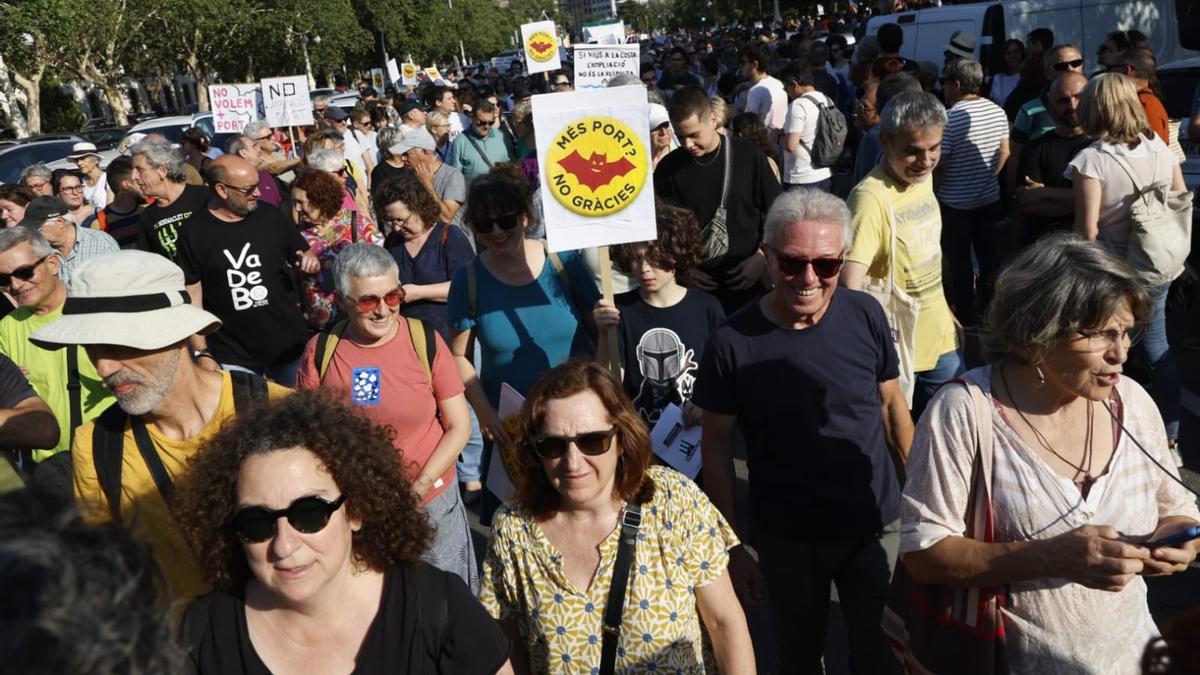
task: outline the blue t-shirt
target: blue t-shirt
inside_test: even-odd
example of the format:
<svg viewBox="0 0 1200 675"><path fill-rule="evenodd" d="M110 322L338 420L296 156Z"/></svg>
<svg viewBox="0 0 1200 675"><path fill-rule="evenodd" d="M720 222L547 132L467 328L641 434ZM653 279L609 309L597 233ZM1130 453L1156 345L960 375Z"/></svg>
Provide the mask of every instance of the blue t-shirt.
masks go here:
<svg viewBox="0 0 1200 675"><path fill-rule="evenodd" d="M458 227L439 221L434 226L416 257L410 255L404 245L403 238L394 233L387 238L385 245L397 262L401 284L429 285L443 283L450 280L454 272L472 259L475 254L465 233ZM433 327L444 339L449 340L446 303L429 300L421 300L413 302L405 302L400 312L405 316L419 319Z"/></svg>
<svg viewBox="0 0 1200 675"><path fill-rule="evenodd" d="M765 317L758 301L745 306L716 329L703 355L691 402L707 411L736 416L747 446L753 526L771 535L794 540L853 538L876 532L899 517L900 488L884 435L879 384L898 377L898 362L884 310L876 300L863 292L837 288L826 312L816 325L802 330L783 329Z"/></svg>
<svg viewBox="0 0 1200 675"><path fill-rule="evenodd" d="M570 280L569 293L548 256L535 282L520 286L507 285L492 275L476 256L468 265L474 266L476 278L476 317L471 316L468 297L467 264L453 273L447 305L447 313L451 330L455 332L476 328L476 338L481 350L481 383L491 404L497 407L501 383L507 383L524 396L545 371L568 360L572 356L591 356L592 345L581 319L581 312L591 311L600 296L590 272L579 255L572 251L557 254Z"/></svg>

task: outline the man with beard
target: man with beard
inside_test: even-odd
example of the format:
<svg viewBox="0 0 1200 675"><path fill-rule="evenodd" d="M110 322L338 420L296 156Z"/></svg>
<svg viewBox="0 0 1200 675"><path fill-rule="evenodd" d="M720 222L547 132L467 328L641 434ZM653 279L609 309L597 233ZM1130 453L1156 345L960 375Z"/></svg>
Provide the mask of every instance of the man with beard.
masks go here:
<svg viewBox="0 0 1200 675"><path fill-rule="evenodd" d="M58 442L51 447L22 453L18 456L19 470L31 477L32 482L64 497L70 495L70 454L61 452L69 449L75 428L103 412L113 401L112 395L103 388L96 370L86 354L74 347L60 352L50 351L30 342L29 335L63 316L68 285L59 278L60 259L45 236L34 228L15 227L0 231L0 287L15 300L18 307L0 321L0 352L6 355L24 372L37 393L47 404L57 420Z"/></svg>
<svg viewBox="0 0 1200 675"><path fill-rule="evenodd" d="M1055 129L1031 142L1022 154L1018 171L1018 187L1014 193L1021 217L1020 245L1024 247L1051 231L1071 231L1074 223L1075 206L1071 179L1065 175L1067 166L1077 153L1091 144L1092 139L1085 135L1078 117L1079 96L1089 80L1081 73L1067 72L1058 76L1051 84L1047 97L1048 109L1055 121Z"/></svg>
<svg viewBox="0 0 1200 675"><path fill-rule="evenodd" d="M193 338L193 346L206 358L201 362L204 367L246 370L269 378L292 387L300 355L308 338L306 323L299 309L299 291L294 282L293 267L306 274L316 273L320 268L305 239L277 208L260 203L259 175L253 166L241 158L226 155L211 162L205 173L213 195L207 207L195 215L179 240L178 264L183 268L192 302L216 315L223 323L222 329L207 339L202 334Z"/></svg>
<svg viewBox="0 0 1200 675"><path fill-rule="evenodd" d="M74 279L60 319L41 328L29 339L45 349L83 349L118 404L78 430L72 454L75 501L89 522L117 521L129 525L135 537L147 544L166 575L170 598L182 601L210 590L200 567L173 520L168 505L172 486L201 446L230 418L257 400L284 395L287 390L248 374L209 371L198 366L188 345L192 336L212 333L222 325L217 317L189 303L182 270L164 257L127 249L85 265Z"/></svg>

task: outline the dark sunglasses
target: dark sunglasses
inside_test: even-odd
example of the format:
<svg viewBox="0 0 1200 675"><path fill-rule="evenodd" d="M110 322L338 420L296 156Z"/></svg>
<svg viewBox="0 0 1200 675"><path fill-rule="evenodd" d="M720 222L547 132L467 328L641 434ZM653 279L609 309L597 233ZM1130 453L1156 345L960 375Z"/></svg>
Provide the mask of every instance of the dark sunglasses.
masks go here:
<svg viewBox="0 0 1200 675"><path fill-rule="evenodd" d="M355 307L360 312L370 312L375 310L379 305L382 300L389 307L394 309L400 306L405 297L405 291L401 288L396 288L383 296L371 295L370 294L361 296L355 301Z"/></svg>
<svg viewBox="0 0 1200 675"><path fill-rule="evenodd" d="M262 507L250 507L239 510L230 521L230 527L239 538L248 543L258 543L272 538L277 533L277 522L280 517L286 517L291 527L299 532L306 534L314 534L324 529L333 513L342 506L346 498L344 494L332 502L317 496L309 496L295 500L285 509L273 511Z"/></svg>
<svg viewBox="0 0 1200 675"><path fill-rule="evenodd" d="M483 127L488 127L492 126L496 124L496 120L480 120L476 119L473 124Z"/></svg>
<svg viewBox="0 0 1200 675"><path fill-rule="evenodd" d="M484 218L473 222L472 226L477 234L485 234L490 233L496 227L504 231L508 231L513 229L518 225L520 213L516 212L499 215L490 219Z"/></svg>
<svg viewBox="0 0 1200 675"><path fill-rule="evenodd" d="M1083 58L1074 60L1056 63L1051 66L1052 70L1059 72L1064 72L1072 68L1078 68L1082 66L1084 62Z"/></svg>
<svg viewBox="0 0 1200 675"><path fill-rule="evenodd" d="M46 255L35 262L15 269L10 273L0 273L0 287L6 288L10 286L13 278L28 282L34 275L37 267L43 263L50 255Z"/></svg>
<svg viewBox="0 0 1200 675"><path fill-rule="evenodd" d="M604 431L588 432L574 436L539 436L531 439L531 445L535 453L543 459L549 460L558 459L566 453L570 444L574 443L581 453L588 456L597 456L606 453L610 447L609 440L619 432L615 427Z"/></svg>
<svg viewBox="0 0 1200 675"><path fill-rule="evenodd" d="M784 255L777 250L773 250L780 270L783 274L790 276L796 276L804 274L807 267L811 265L815 274L822 279L828 279L837 275L840 271L844 262L844 258L820 258L809 260Z"/></svg>

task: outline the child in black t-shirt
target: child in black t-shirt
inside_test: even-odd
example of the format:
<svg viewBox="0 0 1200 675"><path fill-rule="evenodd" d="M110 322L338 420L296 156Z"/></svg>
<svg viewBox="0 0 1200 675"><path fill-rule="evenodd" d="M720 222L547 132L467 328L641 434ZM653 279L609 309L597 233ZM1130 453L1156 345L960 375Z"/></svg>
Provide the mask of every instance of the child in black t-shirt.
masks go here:
<svg viewBox="0 0 1200 675"><path fill-rule="evenodd" d="M687 426L701 422L702 411L690 403L694 375L710 333L724 318L723 309L715 297L701 290L685 288L677 283L676 276L692 270L699 263L702 247L700 230L693 211L660 203L656 206L658 234L656 241L625 244L615 247L616 266L641 284L638 289L615 296L613 304L600 299L593 313L600 335L596 351L602 361L608 353L608 328L617 326L624 386L639 412L652 428L665 406L671 402L682 408Z"/></svg>

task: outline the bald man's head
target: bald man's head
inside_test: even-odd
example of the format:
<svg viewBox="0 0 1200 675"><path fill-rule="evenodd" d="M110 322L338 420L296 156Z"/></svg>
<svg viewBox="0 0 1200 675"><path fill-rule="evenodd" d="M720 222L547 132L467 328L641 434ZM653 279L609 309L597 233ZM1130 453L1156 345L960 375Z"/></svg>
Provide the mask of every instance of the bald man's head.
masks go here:
<svg viewBox="0 0 1200 675"><path fill-rule="evenodd" d="M259 195L259 175L256 168L246 160L236 156L226 154L211 162L205 170L205 178L217 200L224 208L239 216L246 217L257 208Z"/></svg>
<svg viewBox="0 0 1200 675"><path fill-rule="evenodd" d="M1077 130L1080 126L1078 115L1079 98L1088 81L1085 76L1077 72L1064 72L1055 78L1051 84L1047 96L1049 103L1048 108L1051 114L1061 125Z"/></svg>

